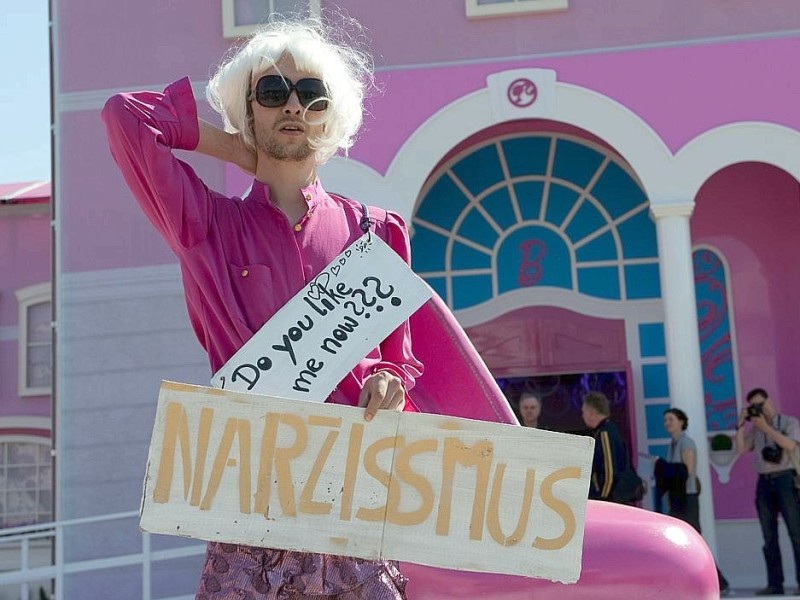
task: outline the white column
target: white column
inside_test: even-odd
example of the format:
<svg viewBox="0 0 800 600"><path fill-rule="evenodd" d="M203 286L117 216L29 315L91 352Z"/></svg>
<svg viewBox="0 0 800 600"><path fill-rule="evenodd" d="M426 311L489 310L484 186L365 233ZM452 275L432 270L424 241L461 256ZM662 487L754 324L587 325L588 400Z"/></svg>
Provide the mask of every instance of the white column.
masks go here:
<svg viewBox="0 0 800 600"><path fill-rule="evenodd" d="M716 539L713 500L699 338L690 230L690 217L694 208L693 202L650 205L656 221L660 266L660 277L665 317L665 334L669 388L671 405L684 411L689 419L688 435L697 443L697 474L701 482L702 491L699 497L701 524L704 538L712 552L716 555Z"/></svg>

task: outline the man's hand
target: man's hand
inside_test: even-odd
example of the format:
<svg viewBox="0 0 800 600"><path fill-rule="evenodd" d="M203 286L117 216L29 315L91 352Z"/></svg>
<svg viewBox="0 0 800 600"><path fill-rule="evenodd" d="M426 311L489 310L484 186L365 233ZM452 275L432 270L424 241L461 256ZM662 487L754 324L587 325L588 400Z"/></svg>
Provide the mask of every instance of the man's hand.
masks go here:
<svg viewBox="0 0 800 600"><path fill-rule="evenodd" d="M771 426L762 415L757 416L750 417L750 421L756 429L757 429L765 433L773 429Z"/></svg>
<svg viewBox="0 0 800 600"><path fill-rule="evenodd" d="M746 406L741 409L737 422L736 427L737 431L744 428L745 424L749 421L748 416L748 407Z"/></svg>
<svg viewBox="0 0 800 600"><path fill-rule="evenodd" d="M379 371L366 379L359 397L359 406L366 408L364 417L366 421L371 421L379 409L388 409L402 412L405 405L405 391L403 382L400 378L388 371Z"/></svg>

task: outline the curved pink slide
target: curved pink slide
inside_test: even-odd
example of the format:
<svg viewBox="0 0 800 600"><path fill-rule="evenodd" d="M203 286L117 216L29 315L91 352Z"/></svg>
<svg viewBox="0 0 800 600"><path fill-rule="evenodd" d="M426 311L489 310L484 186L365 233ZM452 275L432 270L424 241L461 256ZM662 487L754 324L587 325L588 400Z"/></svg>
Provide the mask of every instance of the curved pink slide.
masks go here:
<svg viewBox="0 0 800 600"><path fill-rule="evenodd" d="M416 600L437 600L471 598L488 598L496 600L717 600L720 596L714 560L702 537L686 523L661 514L627 506L590 500L587 506L583 557L581 575L577 583L568 585L542 579L439 569L404 563L402 570L411 580L407 589L409 598Z"/></svg>

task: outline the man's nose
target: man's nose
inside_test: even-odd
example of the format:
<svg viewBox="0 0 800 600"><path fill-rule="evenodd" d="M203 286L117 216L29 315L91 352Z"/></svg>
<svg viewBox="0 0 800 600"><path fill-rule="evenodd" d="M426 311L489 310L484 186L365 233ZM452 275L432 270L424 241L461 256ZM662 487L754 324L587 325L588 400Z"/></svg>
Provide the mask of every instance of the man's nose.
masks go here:
<svg viewBox="0 0 800 600"><path fill-rule="evenodd" d="M303 106L300 102L296 92L296 90L292 90L288 99L284 107L284 112L288 114L299 114L303 110Z"/></svg>

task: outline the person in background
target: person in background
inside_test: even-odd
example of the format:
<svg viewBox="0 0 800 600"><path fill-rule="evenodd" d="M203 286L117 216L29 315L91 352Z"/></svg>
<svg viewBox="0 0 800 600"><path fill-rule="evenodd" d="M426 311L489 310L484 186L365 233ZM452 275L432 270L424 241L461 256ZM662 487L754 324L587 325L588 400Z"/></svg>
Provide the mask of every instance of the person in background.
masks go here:
<svg viewBox="0 0 800 600"><path fill-rule="evenodd" d="M582 406L582 418L595 440L594 456L591 481L589 491L589 498L610 501L615 501L613 497L614 486L619 475L631 468L631 464L626 443L622 437L617 426L610 418L610 404L608 398L601 392L589 392L584 396Z"/></svg>
<svg viewBox="0 0 800 600"><path fill-rule="evenodd" d="M668 514L689 523L695 530L701 533L699 506L700 483L696 475L696 461L697 454L696 445L692 438L687 435L688 418L684 411L677 408L671 408L663 412L664 426L671 439L666 459L657 458L655 464L656 489L659 499L665 492L668 500ZM730 584L717 567L720 590L721 595L725 596L730 593Z"/></svg>
<svg viewBox="0 0 800 600"><path fill-rule="evenodd" d="M522 425L526 427L538 428L542 405L541 400L536 394L530 391L523 391L520 396L519 401L519 411Z"/></svg>
<svg viewBox="0 0 800 600"><path fill-rule="evenodd" d="M767 586L755 594L761 596L784 594L784 577L778 531L778 515L782 515L792 545L795 562L795 575L800 581L800 506L798 502L798 492L794 484L795 471L789 454L796 451L800 436L800 425L796 417L779 414L773 402L763 388L756 388L747 393L747 404L740 413L736 427L735 444L738 452L755 451L755 467L758 474L756 489L756 507L764 541L763 551L767 572Z"/></svg>

